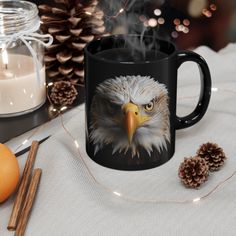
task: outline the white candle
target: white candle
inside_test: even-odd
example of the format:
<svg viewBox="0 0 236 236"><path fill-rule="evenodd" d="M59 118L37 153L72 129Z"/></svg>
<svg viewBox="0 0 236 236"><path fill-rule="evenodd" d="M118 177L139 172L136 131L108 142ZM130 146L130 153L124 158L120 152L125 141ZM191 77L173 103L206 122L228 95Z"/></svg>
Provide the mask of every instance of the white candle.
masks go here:
<svg viewBox="0 0 236 236"><path fill-rule="evenodd" d="M5 59L6 55L2 54L0 58L0 116L9 115L20 112L25 112L32 109L38 107L44 103L46 99L45 71L45 67L40 68L40 78L39 82L36 76L36 72L34 62L32 57L23 55L9 54L7 56L7 60ZM6 60L7 62L7 68L6 65Z"/></svg>

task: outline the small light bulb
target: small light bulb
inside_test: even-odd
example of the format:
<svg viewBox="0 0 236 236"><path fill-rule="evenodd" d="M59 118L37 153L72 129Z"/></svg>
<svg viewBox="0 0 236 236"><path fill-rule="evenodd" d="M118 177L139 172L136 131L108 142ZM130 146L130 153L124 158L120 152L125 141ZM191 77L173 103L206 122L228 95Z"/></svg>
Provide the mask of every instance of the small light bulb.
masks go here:
<svg viewBox="0 0 236 236"><path fill-rule="evenodd" d="M92 13L87 11L86 10L85 14L90 15L92 15Z"/></svg>
<svg viewBox="0 0 236 236"><path fill-rule="evenodd" d="M113 194L115 194L115 195L120 197L122 194L118 192L114 191L113 190Z"/></svg>
<svg viewBox="0 0 236 236"><path fill-rule="evenodd" d="M46 85L48 86L52 86L53 84L53 82L51 82Z"/></svg>
<svg viewBox="0 0 236 236"><path fill-rule="evenodd" d="M25 145L28 141L28 139L27 139L23 141L22 144L23 145Z"/></svg>
<svg viewBox="0 0 236 236"><path fill-rule="evenodd" d="M124 9L122 7L119 11L119 13L125 12L124 11Z"/></svg>
<svg viewBox="0 0 236 236"><path fill-rule="evenodd" d="M74 140L74 141L76 148L79 148L79 144L78 144L77 140Z"/></svg>
<svg viewBox="0 0 236 236"><path fill-rule="evenodd" d="M194 204L196 202L198 202L202 199L199 197L194 199L193 200Z"/></svg>
<svg viewBox="0 0 236 236"><path fill-rule="evenodd" d="M59 110L62 111L63 111L67 109L67 108L68 107L64 106Z"/></svg>
<svg viewBox="0 0 236 236"><path fill-rule="evenodd" d="M214 87L211 89L213 92L217 92L218 90L218 88Z"/></svg>

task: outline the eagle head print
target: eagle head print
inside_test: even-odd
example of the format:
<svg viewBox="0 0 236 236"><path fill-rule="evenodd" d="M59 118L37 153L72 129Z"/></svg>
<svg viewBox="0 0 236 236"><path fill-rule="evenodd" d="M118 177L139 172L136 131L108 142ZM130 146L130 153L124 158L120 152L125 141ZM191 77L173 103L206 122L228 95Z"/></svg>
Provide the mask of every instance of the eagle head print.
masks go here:
<svg viewBox="0 0 236 236"><path fill-rule="evenodd" d="M108 145L111 145L112 149L112 154L118 152L126 154L129 150L132 156L139 156L139 151L141 147L150 155L155 148L159 152L167 148L167 143L170 139L169 120L169 109L168 105L169 101L168 92L164 84L159 83L152 78L147 76L121 76L106 80L97 86L95 94L92 101L91 110L90 135L89 137L95 148L95 154Z"/></svg>

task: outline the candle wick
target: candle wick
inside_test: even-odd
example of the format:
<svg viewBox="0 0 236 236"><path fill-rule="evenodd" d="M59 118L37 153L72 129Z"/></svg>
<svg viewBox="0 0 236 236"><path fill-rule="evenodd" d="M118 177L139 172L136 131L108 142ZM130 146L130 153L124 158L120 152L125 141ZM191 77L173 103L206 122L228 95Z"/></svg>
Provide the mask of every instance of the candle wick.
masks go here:
<svg viewBox="0 0 236 236"><path fill-rule="evenodd" d="M5 68L7 71L8 67L8 64L5 64Z"/></svg>

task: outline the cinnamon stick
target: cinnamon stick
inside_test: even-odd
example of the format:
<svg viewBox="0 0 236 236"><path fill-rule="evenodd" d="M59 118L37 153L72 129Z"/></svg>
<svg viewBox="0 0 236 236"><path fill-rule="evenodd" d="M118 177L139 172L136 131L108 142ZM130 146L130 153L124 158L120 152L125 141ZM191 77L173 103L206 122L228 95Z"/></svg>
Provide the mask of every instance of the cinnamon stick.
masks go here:
<svg viewBox="0 0 236 236"><path fill-rule="evenodd" d="M27 189L30 178L35 160L39 144L38 141L33 141L31 145L31 147L28 156L24 169L19 187L16 198L14 203L13 208L10 219L8 225L8 230L15 230L16 228L20 213L24 202Z"/></svg>
<svg viewBox="0 0 236 236"><path fill-rule="evenodd" d="M30 212L32 208L35 198L39 184L39 183L41 176L42 170L40 169L35 169L33 173L32 179L31 179L29 187L25 200L24 206L22 210L21 216L15 232L15 236L22 236L24 235L27 224L29 218Z"/></svg>

